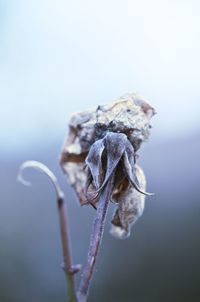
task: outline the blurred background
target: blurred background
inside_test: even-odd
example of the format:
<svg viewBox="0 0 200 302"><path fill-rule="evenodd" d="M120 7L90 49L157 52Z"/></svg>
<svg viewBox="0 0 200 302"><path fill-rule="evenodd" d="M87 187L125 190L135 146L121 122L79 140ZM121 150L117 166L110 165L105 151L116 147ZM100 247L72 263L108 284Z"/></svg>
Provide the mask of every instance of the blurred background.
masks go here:
<svg viewBox="0 0 200 302"><path fill-rule="evenodd" d="M74 262L84 264L86 257L90 231L94 210L89 207L81 208L61 171L58 162L59 153L66 133L70 114L100 104L106 103L128 92L139 92L155 107L158 114L153 119L153 128L149 142L143 145L140 152L140 162L146 173L148 184L148 191L157 193L154 197L147 197L145 213L134 227L130 238L122 241L112 238L109 232L109 221L114 208L111 204L102 246L90 292L89 301L142 302L200 302L200 246L199 235L200 219L200 167L199 163L200 145L200 91L199 87L200 71L200 4L198 0L183 1L133 0L115 1L48 0L12 1L0 0L0 194L0 302L42 302L65 301L66 292L64 275L60 267L62 261L57 214L54 192L46 178L35 171L27 171L24 176L33 182L33 187L25 187L15 181L19 165L24 161L30 159L39 160L48 165L58 177L66 196L69 213L74 258Z"/></svg>

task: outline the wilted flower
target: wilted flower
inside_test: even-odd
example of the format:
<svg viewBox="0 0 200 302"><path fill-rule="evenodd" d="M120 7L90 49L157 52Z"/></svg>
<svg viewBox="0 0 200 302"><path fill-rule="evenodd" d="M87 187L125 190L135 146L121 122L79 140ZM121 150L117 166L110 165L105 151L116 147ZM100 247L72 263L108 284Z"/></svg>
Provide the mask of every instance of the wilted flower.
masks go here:
<svg viewBox="0 0 200 302"><path fill-rule="evenodd" d="M130 232L130 227L143 212L145 195L149 195L145 191L146 184L144 174L142 170L136 163L137 157L136 153L142 142L148 138L151 126L149 122L155 111L149 104L136 94L129 94L106 106L99 106L95 109L86 111L72 116L69 126L70 128L69 134L64 144L61 156L61 165L64 171L67 175L70 183L74 188L79 198L81 204L92 204L95 208L98 201L99 195L109 180L110 176L114 174L115 186L110 200L118 205L117 209L112 220L112 226L111 233L119 238L123 238L128 236Z"/></svg>

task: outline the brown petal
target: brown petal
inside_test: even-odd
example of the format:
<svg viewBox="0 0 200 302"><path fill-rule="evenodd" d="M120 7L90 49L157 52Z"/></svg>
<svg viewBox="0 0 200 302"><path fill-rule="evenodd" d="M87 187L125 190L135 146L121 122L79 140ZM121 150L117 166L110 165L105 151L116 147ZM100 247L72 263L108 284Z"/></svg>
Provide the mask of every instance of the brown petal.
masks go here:
<svg viewBox="0 0 200 302"><path fill-rule="evenodd" d="M115 196L118 205L112 220L111 223L112 223L111 230L111 234L118 238L127 238L130 234L130 229L131 227L143 213L145 200L145 195L139 193L133 186L129 185L126 189L120 191L118 195L119 196ZM146 186L145 176L141 168L136 164L135 169L136 176L139 182L139 185L144 191Z"/></svg>

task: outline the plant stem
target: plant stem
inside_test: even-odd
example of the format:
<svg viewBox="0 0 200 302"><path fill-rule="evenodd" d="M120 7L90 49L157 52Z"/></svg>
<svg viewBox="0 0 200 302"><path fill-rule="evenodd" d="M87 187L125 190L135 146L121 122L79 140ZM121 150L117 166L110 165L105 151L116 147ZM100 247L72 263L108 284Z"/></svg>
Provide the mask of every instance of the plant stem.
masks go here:
<svg viewBox="0 0 200 302"><path fill-rule="evenodd" d="M66 277L68 293L68 302L77 302L74 274L80 270L80 265L72 266L72 259L71 254L70 241L68 221L68 217L66 208L64 200L64 194L61 189L55 176L49 168L43 164L39 162L35 161L25 161L21 166L19 170L18 179L19 180L26 185L30 185L30 183L24 180L22 174L25 168L33 168L38 170L44 173L49 178L53 185L56 193L57 199L58 214L59 216L60 230L62 247L63 257L63 269L65 273Z"/></svg>
<svg viewBox="0 0 200 302"><path fill-rule="evenodd" d="M71 302L77 302L75 285L74 274L79 271L78 266L76 270L76 268L72 267L72 261L70 245L69 226L67 222L67 214L66 207L64 201L65 200L61 197L57 199L58 213L59 214L60 230L62 246L63 258L63 269L65 273L66 277L67 286L68 292L68 301Z"/></svg>
<svg viewBox="0 0 200 302"><path fill-rule="evenodd" d="M113 190L114 182L114 173L113 173L106 185L104 189L103 189L98 202L98 206L94 220L90 239L89 251L88 252L87 262L84 269L81 280L78 295L78 301L81 302L86 302L87 300L88 292L90 283L93 275L95 264L99 250L103 234L105 222L106 215L111 195Z"/></svg>

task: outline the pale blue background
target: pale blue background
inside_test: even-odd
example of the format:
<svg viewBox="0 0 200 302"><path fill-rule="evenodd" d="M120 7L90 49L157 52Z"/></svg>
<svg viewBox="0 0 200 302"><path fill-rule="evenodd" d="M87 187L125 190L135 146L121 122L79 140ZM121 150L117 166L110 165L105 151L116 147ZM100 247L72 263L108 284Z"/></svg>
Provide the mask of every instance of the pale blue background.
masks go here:
<svg viewBox="0 0 200 302"><path fill-rule="evenodd" d="M200 91L199 87L200 71L200 34L199 1L147 1L143 0L137 1L68 1L64 0L6 1L0 0L0 118L1 124L0 133L4 142L1 149L8 151L12 148L18 151L39 140L51 140L52 136L63 135L70 113L84 109L89 106L104 103L128 92L139 92L152 102L159 114L155 121L155 135L164 140L174 137L188 135L200 129L199 117L200 113Z"/></svg>
<svg viewBox="0 0 200 302"><path fill-rule="evenodd" d="M58 163L59 152L66 132L70 114L114 99L128 92L138 92L148 99L158 113L152 120L153 127L149 142L142 147L139 161L146 173L148 191L157 193L154 197L147 198L144 215L133 228L131 236L128 240L120 241L113 239L109 234L109 223L114 207L110 205L103 243L90 293L89 302L200 302L200 263L199 259L200 251L199 231L200 227L200 167L199 163L200 141L200 2L196 0L148 0L128 1L34 0L0 0L0 302L64 302L66 292L64 276L60 266L62 259L54 192L44 176L32 171L27 171L25 176L35 184L28 189L15 181L20 163L28 159L39 160L47 164L56 174L65 192L68 206L75 263L85 263L89 236L94 210L88 207L80 208L74 194L67 184Z"/></svg>

